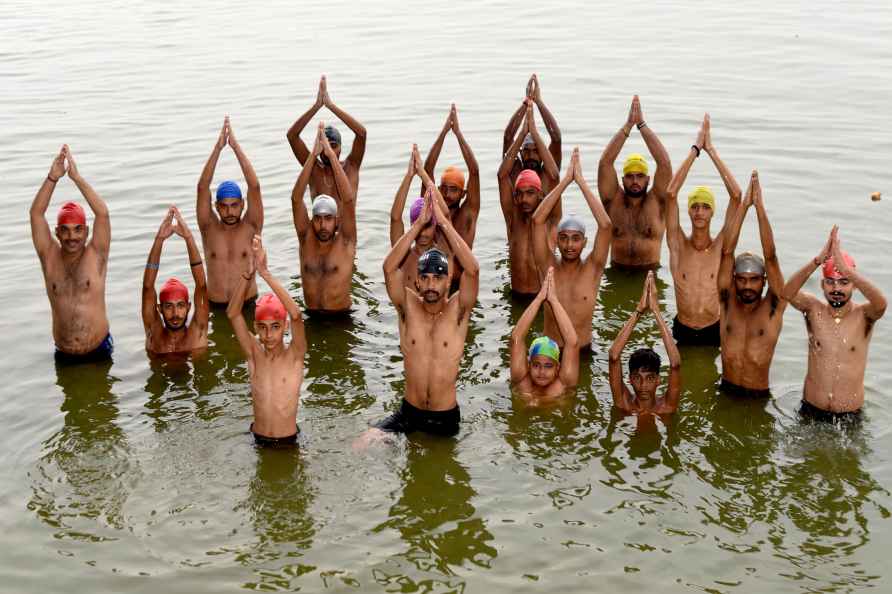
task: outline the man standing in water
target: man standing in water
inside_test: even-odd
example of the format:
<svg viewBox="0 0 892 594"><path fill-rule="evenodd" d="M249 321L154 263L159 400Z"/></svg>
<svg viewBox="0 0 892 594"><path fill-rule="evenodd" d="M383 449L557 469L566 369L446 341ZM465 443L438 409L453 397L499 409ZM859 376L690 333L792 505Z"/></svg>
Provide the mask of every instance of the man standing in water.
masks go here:
<svg viewBox="0 0 892 594"><path fill-rule="evenodd" d="M111 236L109 212L107 206L87 181L81 177L68 146L63 145L35 197L30 210L30 220L33 243L43 270L47 294L51 305L53 333L57 361L71 363L108 360L114 349L105 307L105 285ZM94 214L94 226L91 238L83 208L74 202L66 202L58 212L54 240L45 217L46 211L57 183L66 173L78 188Z"/></svg>
<svg viewBox="0 0 892 594"><path fill-rule="evenodd" d="M736 210L723 242L722 256L717 281L720 306L722 376L721 389L732 396L763 398L769 396L769 370L783 321L783 313L787 303L782 296L784 282L776 252L772 231L763 202L761 189L757 172L753 171L743 202ZM749 252L734 256L742 225L748 209L754 204L756 210L764 259ZM762 295L767 280L768 286L766 296Z"/></svg>
<svg viewBox="0 0 892 594"><path fill-rule="evenodd" d="M666 215L667 242L670 253L670 269L673 276L678 314L673 321L672 333L678 345L699 345L720 346L719 299L716 279L721 261L722 247L729 223L741 200L741 190L733 176L720 158L711 141L709 115L706 113L697 141L676 173L669 187ZM681 228L677 196L695 159L699 156L702 150L706 151L719 171L730 198L721 230L714 238L710 236L710 223L715 211L715 197L711 189L705 186L698 186L689 194L687 204L693 231L688 237Z"/></svg>
<svg viewBox="0 0 892 594"><path fill-rule="evenodd" d="M350 292L356 247L355 195L345 172L340 165L324 131L324 124L320 122L312 154L307 159L294 187L291 197L293 220L299 243L299 251L304 297L308 313L330 314L348 312L351 306L351 296ZM337 198L320 193L312 202L312 219L308 214L303 197L314 170L318 165L318 156L324 154L329 158L338 188Z"/></svg>
<svg viewBox="0 0 892 594"><path fill-rule="evenodd" d="M654 268L660 265L661 246L665 229L665 214L668 185L672 176L671 163L667 152L656 135L644 120L638 96L634 95L627 121L611 140L605 149L599 163L597 179L600 197L614 226L611 251L611 264L631 268ZM650 181L648 164L643 156L637 153L629 155L623 166L622 185L618 183L614 164L633 126L637 126L647 147L657 164L652 189L647 189Z"/></svg>
<svg viewBox="0 0 892 594"><path fill-rule="evenodd" d="M401 350L404 358L405 378L405 394L399 410L375 425L376 429L386 432L405 433L419 431L446 436L455 435L459 430L460 415L455 384L465 344L471 311L476 301L479 284L479 268L476 260L433 194L437 190L431 186L421 214L409 230L390 251L383 264L387 292L398 314ZM405 285L399 265L405 258L412 244L433 216L463 269L459 290L450 297L448 262L443 252L434 247L419 257L417 265L418 275L414 291Z"/></svg>
<svg viewBox="0 0 892 594"><path fill-rule="evenodd" d="M790 279L784 289L784 295L795 308L803 313L809 338L808 366L800 411L804 416L821 420L853 419L858 416L864 401L864 378L869 344L875 322L884 315L887 304L886 299L881 291L856 271L855 261L839 247L838 228L834 225L828 241L820 253ZM823 274L822 287L826 303L812 295L801 291L803 284L820 265ZM867 303L854 303L851 298L856 288L867 298Z"/></svg>
<svg viewBox="0 0 892 594"><path fill-rule="evenodd" d="M537 268L540 272L553 269L557 298L571 318L580 349L591 349L592 318L597 299L600 282L606 264L612 233L611 222L601 202L590 189L582 173L578 148L572 152L571 162L564 177L542 202L533 214L533 245ZM564 217L557 228L557 245L561 258L556 257L549 246L547 225L553 208L571 182L575 182L582 191L583 195L597 222L598 228L593 249L585 259L580 256L587 243L585 222L571 214ZM552 307L545 308L544 333L567 351Z"/></svg>
<svg viewBox="0 0 892 594"><path fill-rule="evenodd" d="M535 171L542 181L544 192L548 192L557 184L562 160L562 142L560 130L554 117L542 99L537 75L533 74L528 82L525 99L510 119L504 133L503 144L503 158L511 157L512 163L508 179L513 184L518 174L526 168ZM546 147L534 124L517 134L518 130L525 119L532 122L528 112L532 107L532 102L538 107L550 139L550 144ZM554 168L550 168L553 162Z"/></svg>
<svg viewBox="0 0 892 594"><path fill-rule="evenodd" d="M205 273L199 250L189 229L177 208L171 206L157 233L145 267L142 292L142 316L146 338L146 349L151 353L176 353L189 352L207 347L208 335L209 305L207 299L207 287ZM195 312L191 322L187 322L191 305L187 287L173 276L165 282L159 294L155 292L155 283L158 273L163 242L175 233L185 240L190 267L195 285L194 296Z"/></svg>
<svg viewBox="0 0 892 594"><path fill-rule="evenodd" d="M288 131L286 135L293 152L300 164L305 167L311 154L309 149L300 137L301 133L315 114L324 106L351 129L355 135L350 154L344 161L338 161L341 151L341 133L332 125L324 127L324 133L332 149L334 159L325 153L311 155L319 160L312 173L309 183L311 198L324 194L333 196L340 201L348 198L340 194L340 187L337 180L338 175L333 164L338 163L348 179L353 200L358 192L359 170L364 156L367 132L363 125L336 105L328 95L326 77L321 76L316 101L305 113L298 118Z"/></svg>
<svg viewBox="0 0 892 594"><path fill-rule="evenodd" d="M236 139L227 116L217 141L198 182L196 213L207 265L208 298L211 303L223 306L229 302L242 274L251 268L251 244L253 236L261 233L263 225L263 210L260 187L255 171ZM242 216L245 205L239 185L233 181L224 181L217 187L215 205L217 217L212 212L210 186L221 151L227 144L232 148L247 182L248 211ZM257 296L256 286L251 285L245 298L250 300Z"/></svg>

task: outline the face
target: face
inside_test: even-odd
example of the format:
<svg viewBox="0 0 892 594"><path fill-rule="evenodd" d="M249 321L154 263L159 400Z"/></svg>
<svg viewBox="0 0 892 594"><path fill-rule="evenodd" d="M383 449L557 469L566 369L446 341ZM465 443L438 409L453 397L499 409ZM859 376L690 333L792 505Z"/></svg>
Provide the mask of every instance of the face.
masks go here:
<svg viewBox="0 0 892 594"><path fill-rule="evenodd" d="M264 348L268 351L284 346L284 336L287 325L285 320L255 320L254 324L255 332Z"/></svg>
<svg viewBox="0 0 892 594"><path fill-rule="evenodd" d="M226 198L215 202L216 209L221 221L227 225L235 225L240 221L243 208L244 208L244 200L237 198Z"/></svg>
<svg viewBox="0 0 892 594"><path fill-rule="evenodd" d="M334 215L326 214L324 215L317 215L312 218L312 225L315 236L321 242L329 242L333 237L338 225L337 217Z"/></svg>
<svg viewBox="0 0 892 594"><path fill-rule="evenodd" d="M341 153L341 144L333 142L329 139L329 143L335 155L339 158ZM330 161L327 155L324 152L320 154L320 159L326 166L330 166Z"/></svg>
<svg viewBox="0 0 892 594"><path fill-rule="evenodd" d="M436 226L433 224L428 224L420 231L415 241L416 245L420 248L428 248L433 244L436 233Z"/></svg>
<svg viewBox="0 0 892 594"><path fill-rule="evenodd" d="M553 359L543 355L535 355L529 359L529 372L531 380L535 386L543 388L555 381L559 374L560 364Z"/></svg>
<svg viewBox="0 0 892 594"><path fill-rule="evenodd" d="M765 282L765 276L761 274L752 272L748 273L734 273L734 279L735 287L738 300L745 304L749 304L754 303L761 298Z"/></svg>
<svg viewBox="0 0 892 594"><path fill-rule="evenodd" d="M87 240L88 232L88 226L80 224L64 224L56 226L56 236L63 250L68 253L76 253L84 249Z"/></svg>
<svg viewBox="0 0 892 594"><path fill-rule="evenodd" d="M534 145L530 145L529 147L521 149L520 154L521 159L524 169L530 169L535 171L539 171L542 165L542 161L539 155L538 151Z"/></svg>
<svg viewBox="0 0 892 594"><path fill-rule="evenodd" d="M514 193L514 199L516 203L524 213L533 213L538 206L542 199L542 192L531 186L526 186L520 189L516 189Z"/></svg>
<svg viewBox="0 0 892 594"><path fill-rule="evenodd" d="M416 278L416 289L426 303L436 303L445 296L448 289L449 280L447 275L443 274L423 273Z"/></svg>
<svg viewBox="0 0 892 594"><path fill-rule="evenodd" d="M836 279L826 277L822 279L822 287L825 297L830 305L835 308L841 308L851 299L854 287L847 277Z"/></svg>
<svg viewBox="0 0 892 594"><path fill-rule="evenodd" d="M627 196L636 198L645 196L646 194L649 182L649 176L642 173L630 173L623 175L623 185L625 193Z"/></svg>
<svg viewBox="0 0 892 594"><path fill-rule="evenodd" d="M688 210L693 227L698 228L709 228L710 223L713 215L713 209L708 205L700 203L694 203Z"/></svg>
<svg viewBox="0 0 892 594"><path fill-rule="evenodd" d="M557 236L557 243L561 256L564 261L574 261L579 259L583 249L587 243L587 239L581 232L572 230L565 230L559 232Z"/></svg>
<svg viewBox="0 0 892 594"><path fill-rule="evenodd" d="M658 372L650 371L643 369L639 369L629 374L629 380L638 399L645 400L653 399L660 384L660 377Z"/></svg>
<svg viewBox="0 0 892 594"><path fill-rule="evenodd" d="M191 305L188 301L182 300L176 301L164 302L159 305L159 311L163 319L164 325L168 330L177 331L185 328Z"/></svg>
<svg viewBox="0 0 892 594"><path fill-rule="evenodd" d="M465 196L465 191L455 184L448 183L439 185L439 189L447 205L450 209L457 208L461 200Z"/></svg>

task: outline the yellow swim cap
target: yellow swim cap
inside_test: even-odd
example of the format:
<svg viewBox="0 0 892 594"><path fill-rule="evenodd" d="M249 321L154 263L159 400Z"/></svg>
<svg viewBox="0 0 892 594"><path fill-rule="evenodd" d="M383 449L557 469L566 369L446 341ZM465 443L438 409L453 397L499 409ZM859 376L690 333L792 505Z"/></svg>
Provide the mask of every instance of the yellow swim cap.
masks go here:
<svg viewBox="0 0 892 594"><path fill-rule="evenodd" d="M695 204L703 204L708 205L711 209L715 210L715 198L711 189L706 186L698 186L688 195L688 208L691 208Z"/></svg>
<svg viewBox="0 0 892 594"><path fill-rule="evenodd" d="M623 167L623 175L631 173L641 173L648 176L648 165L643 155L636 153L628 156Z"/></svg>

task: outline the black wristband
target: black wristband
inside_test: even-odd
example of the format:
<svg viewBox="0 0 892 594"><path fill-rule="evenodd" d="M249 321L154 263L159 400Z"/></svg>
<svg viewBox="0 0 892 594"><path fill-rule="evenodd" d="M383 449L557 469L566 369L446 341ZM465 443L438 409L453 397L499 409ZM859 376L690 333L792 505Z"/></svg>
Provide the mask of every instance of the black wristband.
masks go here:
<svg viewBox="0 0 892 594"><path fill-rule="evenodd" d="M56 183L59 181L59 178L54 179L47 175L47 180L48 180L55 184Z"/></svg>
<svg viewBox="0 0 892 594"><path fill-rule="evenodd" d="M697 156L698 157L699 157L701 153L701 149L696 145L695 144L690 147L696 150Z"/></svg>
<svg viewBox="0 0 892 594"><path fill-rule="evenodd" d="M201 260L197 260L199 261L190 262L190 267L201 265L204 262Z"/></svg>
<svg viewBox="0 0 892 594"><path fill-rule="evenodd" d="M637 127L639 130L647 126L646 122L643 121L639 123L638 122Z"/></svg>

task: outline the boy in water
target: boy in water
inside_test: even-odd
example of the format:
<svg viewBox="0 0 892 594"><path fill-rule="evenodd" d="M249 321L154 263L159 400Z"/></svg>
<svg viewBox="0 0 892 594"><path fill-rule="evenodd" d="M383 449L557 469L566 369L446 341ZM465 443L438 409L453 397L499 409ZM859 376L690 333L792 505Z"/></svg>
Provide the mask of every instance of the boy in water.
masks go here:
<svg viewBox="0 0 892 594"><path fill-rule="evenodd" d="M299 308L287 291L270 273L267 266L267 257L259 236L253 237L253 270L241 274L241 279L227 308L227 313L238 341L246 357L250 376L254 418L250 428L258 445L291 445L296 443L298 429L296 423L300 389L304 374L304 358L307 348L302 316ZM267 282L274 294L264 294L256 303L254 327L256 338L249 330L242 314L242 307L248 289L253 286L255 273ZM284 335L288 325L287 318L291 321L292 339L289 345L284 344Z"/></svg>

